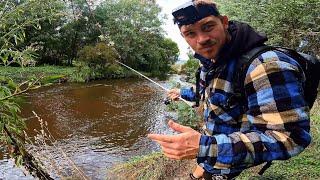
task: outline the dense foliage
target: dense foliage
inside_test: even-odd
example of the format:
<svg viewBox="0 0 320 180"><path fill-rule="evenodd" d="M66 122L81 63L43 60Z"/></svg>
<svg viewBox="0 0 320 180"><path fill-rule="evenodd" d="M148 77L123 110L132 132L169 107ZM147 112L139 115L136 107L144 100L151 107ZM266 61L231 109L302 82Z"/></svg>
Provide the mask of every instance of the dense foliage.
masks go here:
<svg viewBox="0 0 320 180"><path fill-rule="evenodd" d="M23 0L19 1L11 0L7 0L3 1L0 1L0 44L1 64L8 65L14 62L22 65L26 65L32 63L36 57L34 52L37 47L32 43L27 43L25 42L28 30L29 29L38 30L42 29L40 23L43 21L50 21L56 18L60 15L57 7L61 7L61 2L58 0L41 0L37 1L29 0Z"/></svg>
<svg viewBox="0 0 320 180"><path fill-rule="evenodd" d="M22 66L29 65L34 65L34 61L36 57L35 52L37 48L32 44L25 44L28 28L41 29L40 21L51 21L58 17L60 12L55 9L62 3L58 0L41 0L37 1L31 0L20 0L22 1L9 0L5 1L0 1L0 64L7 66L14 64ZM10 77L4 76L0 76L0 145L6 145L10 154L15 160L17 165L24 165L27 170L33 174L37 174L41 171L39 178L46 176L46 173L42 171L32 156L25 151L23 138L23 131L25 127L25 122L19 115L20 109L17 102L17 95L27 92L28 90L37 88L41 86L41 83L39 78L27 80L20 83L15 83Z"/></svg>
<svg viewBox="0 0 320 180"><path fill-rule="evenodd" d="M16 63L22 66L32 63L36 57L35 54L36 48L31 44L25 44L28 29L41 29L40 21L52 21L60 16L60 11L56 8L61 6L61 2L58 0L41 0L37 1L31 0L20 0L22 1L9 0L5 1L0 1L0 59L1 59L0 63L6 66ZM33 86L38 83L38 80L33 80L21 82L21 84L17 84L8 77L0 76L0 132L3 132L4 125L6 125L8 129L19 135L24 127L24 123L18 115L17 115L20 110L16 102L15 95L19 94L25 90L30 88L34 88ZM0 135L0 140L5 140L4 136Z"/></svg>
<svg viewBox="0 0 320 180"><path fill-rule="evenodd" d="M43 1L25 0L19 1L7 0L0 2L1 13L0 20L0 40L2 60L2 64L8 65L18 61L12 61L13 59L21 61L25 65L45 64L58 65L74 65L89 66L82 59L84 48L90 46L94 47L98 43L105 43L106 45L114 48L115 54L118 54L118 59L130 66L134 68L148 72L156 76L161 76L166 74L170 70L170 65L177 61L179 51L177 45L172 40L165 38L163 30L161 26L163 22L160 14L161 10L155 1L146 1L134 0L130 1L122 0L110 0L99 3L88 0L72 0L68 1L56 0ZM95 53L86 48L86 53Z"/></svg>
<svg viewBox="0 0 320 180"><path fill-rule="evenodd" d="M25 125L21 118L17 115L20 111L19 107L16 101L16 100L11 97L14 91L16 90L17 86L13 81L4 77L0 77L0 107L0 132L3 132L3 128L5 124L8 129L15 131L19 134L20 134ZM9 141L10 143L10 139L7 139L6 136L0 135L0 142L5 142Z"/></svg>
<svg viewBox="0 0 320 180"><path fill-rule="evenodd" d="M173 101L175 102L171 102L167 107L168 110L170 111L174 111L178 113L177 116L177 120L180 124L191 127L195 129L199 129L199 124L201 121L201 116L198 115L200 114L196 112L194 108L190 107L189 105L184 102L178 101Z"/></svg>
<svg viewBox="0 0 320 180"><path fill-rule="evenodd" d="M227 15L233 19L247 22L260 31L266 33L270 39L269 43L275 45L286 46L295 49L302 45L303 47L299 48L299 50L320 55L320 43L319 45L320 37L320 0L232 0L230 1L216 0L222 13Z"/></svg>
<svg viewBox="0 0 320 180"><path fill-rule="evenodd" d="M79 67L77 72L77 76L82 76L84 77L79 77L79 79L85 79L85 81L89 81L91 79L104 78L110 76L114 73L117 73L116 69L112 69L112 68L117 67L120 69L122 68L116 64L114 60L118 60L118 55L116 51L113 47L109 46L105 43L98 43L94 46L86 46L81 49L78 54L78 61L83 64ZM110 68L114 71L108 71L108 69L110 70Z"/></svg>
<svg viewBox="0 0 320 180"><path fill-rule="evenodd" d="M109 36L110 40L118 52L124 63L136 69L153 73L155 75L162 75L169 71L169 67L177 60L179 51L177 45L172 40L164 38L164 33L162 27L161 29L160 9L154 1L148 1L134 0L130 1L124 0L113 0L104 2L97 8L96 13L97 19L103 28L103 29Z"/></svg>
<svg viewBox="0 0 320 180"><path fill-rule="evenodd" d="M187 77L187 82L192 83L194 83L195 85L196 81L195 74L197 69L200 67L199 61L195 58L194 58L192 53L190 50L188 54L188 58L187 62L182 65L181 70L182 70L181 73L184 73Z"/></svg>

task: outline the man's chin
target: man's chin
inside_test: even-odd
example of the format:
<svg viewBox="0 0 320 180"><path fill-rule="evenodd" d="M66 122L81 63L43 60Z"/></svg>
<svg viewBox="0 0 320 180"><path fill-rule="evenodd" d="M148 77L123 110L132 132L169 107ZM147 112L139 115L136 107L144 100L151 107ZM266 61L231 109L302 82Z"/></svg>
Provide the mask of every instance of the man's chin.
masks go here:
<svg viewBox="0 0 320 180"><path fill-rule="evenodd" d="M214 59L215 57L215 55L210 53L201 53L199 54L207 59Z"/></svg>
<svg viewBox="0 0 320 180"><path fill-rule="evenodd" d="M208 59L214 59L216 55L217 54L213 51L215 50L209 49L211 50L203 50L198 52L200 53L197 53L204 57Z"/></svg>

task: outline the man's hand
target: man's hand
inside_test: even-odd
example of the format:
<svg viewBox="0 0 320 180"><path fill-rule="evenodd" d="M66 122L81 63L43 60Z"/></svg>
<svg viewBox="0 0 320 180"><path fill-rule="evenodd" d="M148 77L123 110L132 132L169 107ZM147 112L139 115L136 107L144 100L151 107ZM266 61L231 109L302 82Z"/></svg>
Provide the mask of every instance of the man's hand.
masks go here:
<svg viewBox="0 0 320 180"><path fill-rule="evenodd" d="M149 134L148 137L161 145L163 152L168 158L181 160L182 159L193 159L197 156L199 149L199 142L201 137L200 133L187 126L183 126L170 120L168 123L169 127L178 132L181 134L173 135L172 135Z"/></svg>
<svg viewBox="0 0 320 180"><path fill-rule="evenodd" d="M180 94L180 89L175 88L170 90L169 90L167 94L170 99L173 100L179 100Z"/></svg>

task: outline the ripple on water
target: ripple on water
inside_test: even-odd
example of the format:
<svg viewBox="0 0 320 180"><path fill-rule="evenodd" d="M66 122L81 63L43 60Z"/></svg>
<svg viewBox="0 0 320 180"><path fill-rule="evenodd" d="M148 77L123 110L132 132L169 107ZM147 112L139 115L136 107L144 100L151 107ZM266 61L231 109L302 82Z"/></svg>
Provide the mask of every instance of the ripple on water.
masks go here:
<svg viewBox="0 0 320 180"><path fill-rule="evenodd" d="M31 111L35 111L42 119L48 122L48 127L50 131L57 140L55 147L50 145L48 150L54 160L58 162L64 162L62 154L57 149L57 147L61 148L87 175L94 179L104 179L106 175L106 169L117 163L126 161L130 158L134 156L146 154L159 149L157 145L149 140L146 136L149 132L158 133L173 133L167 128L166 121L167 114L162 101L165 96L165 93L146 81L130 79L128 80L119 80L95 82L88 85L71 84L48 87L43 88L28 94L26 103L22 107L22 116L27 118L28 132L30 136L34 135L33 129L39 129L38 120L32 116ZM5 173L7 175L13 173L13 169L7 162L0 163L6 171L0 170L0 176Z"/></svg>

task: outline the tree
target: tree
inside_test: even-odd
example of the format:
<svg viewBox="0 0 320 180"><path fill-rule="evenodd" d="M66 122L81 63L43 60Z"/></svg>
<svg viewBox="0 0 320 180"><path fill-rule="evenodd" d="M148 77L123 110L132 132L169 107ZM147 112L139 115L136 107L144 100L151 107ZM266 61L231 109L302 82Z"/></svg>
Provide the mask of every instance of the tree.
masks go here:
<svg viewBox="0 0 320 180"><path fill-rule="evenodd" d="M19 1L9 0L4 1L0 1L0 9L1 7L0 16L0 55L1 53L2 64L7 65L11 64L13 62L18 62L21 64L25 64L22 62L34 59L34 54L36 47L31 44L24 44L26 37L26 32L28 28L41 29L40 21L46 20L50 21L58 16L60 11L55 8L61 3L60 0L41 0L37 1L31 0L23 0Z"/></svg>
<svg viewBox="0 0 320 180"><path fill-rule="evenodd" d="M0 53L3 66L16 62L23 66L27 60L33 60L35 50L32 45L22 46L26 37L26 29L30 27L37 29L41 28L39 22L45 19L49 21L53 19L57 15L55 10L52 5L61 1L55 0L23 0L19 1L10 0L0 1ZM40 86L38 80L22 82L21 84L17 84L7 77L0 77L0 143L5 143L8 147L10 155L14 157L17 165L22 165L34 175L38 176L41 179L51 179L47 173L43 171L32 155L28 153L24 147L24 142L22 138L25 123L23 119L19 117L20 108L16 102L16 96L25 92L30 89L34 89Z"/></svg>
<svg viewBox="0 0 320 180"><path fill-rule="evenodd" d="M239 0L227 1L217 0L218 4L220 4L222 13L226 14L235 19L238 20L247 22L260 31L264 32L268 35L271 44L276 45L285 46L296 49L302 41L308 42L306 49L315 53L320 54L320 46L319 42L320 38L320 15L319 11L320 7L320 0Z"/></svg>
<svg viewBox="0 0 320 180"><path fill-rule="evenodd" d="M86 0L68 0L54 6L53 8L60 11L64 15L51 21L45 20L41 20L39 23L42 29L36 29L32 27L29 27L26 32L26 39L24 45L30 44L34 44L38 45L37 53L39 55L37 59L40 64L46 63L47 64L61 65L62 64L72 65L74 59L76 59L78 52L83 46L96 43L100 34L98 29L94 24L94 20L92 19L91 10Z"/></svg>
<svg viewBox="0 0 320 180"><path fill-rule="evenodd" d="M110 0L102 3L95 11L97 20L101 25L104 31L108 36L124 62L131 67L150 72L154 72L159 71L159 74L163 74L167 69L166 65L174 62L177 58L177 49L173 42L165 39L163 30L161 27L162 22L159 14L161 10L155 1L148 1L134 0L130 1L122 0Z"/></svg>
<svg viewBox="0 0 320 180"><path fill-rule="evenodd" d="M150 44L149 43L149 47L145 49L145 55L144 60L145 58L147 63L141 64L139 69L149 69L155 77L156 76L161 77L165 77L166 75L170 70L171 65L175 63L178 59L179 54L179 50L177 44L170 39L161 37L158 37L158 40L154 41L154 43Z"/></svg>
<svg viewBox="0 0 320 180"><path fill-rule="evenodd" d="M95 24L97 23L95 19L92 4L87 0L69 0L67 7L72 10L69 18L67 23L61 28L61 41L65 46L63 49L63 53L66 57L68 65L72 65L74 59L76 59L78 53L81 48L87 45L93 45L99 41L99 36L101 33L99 27Z"/></svg>

